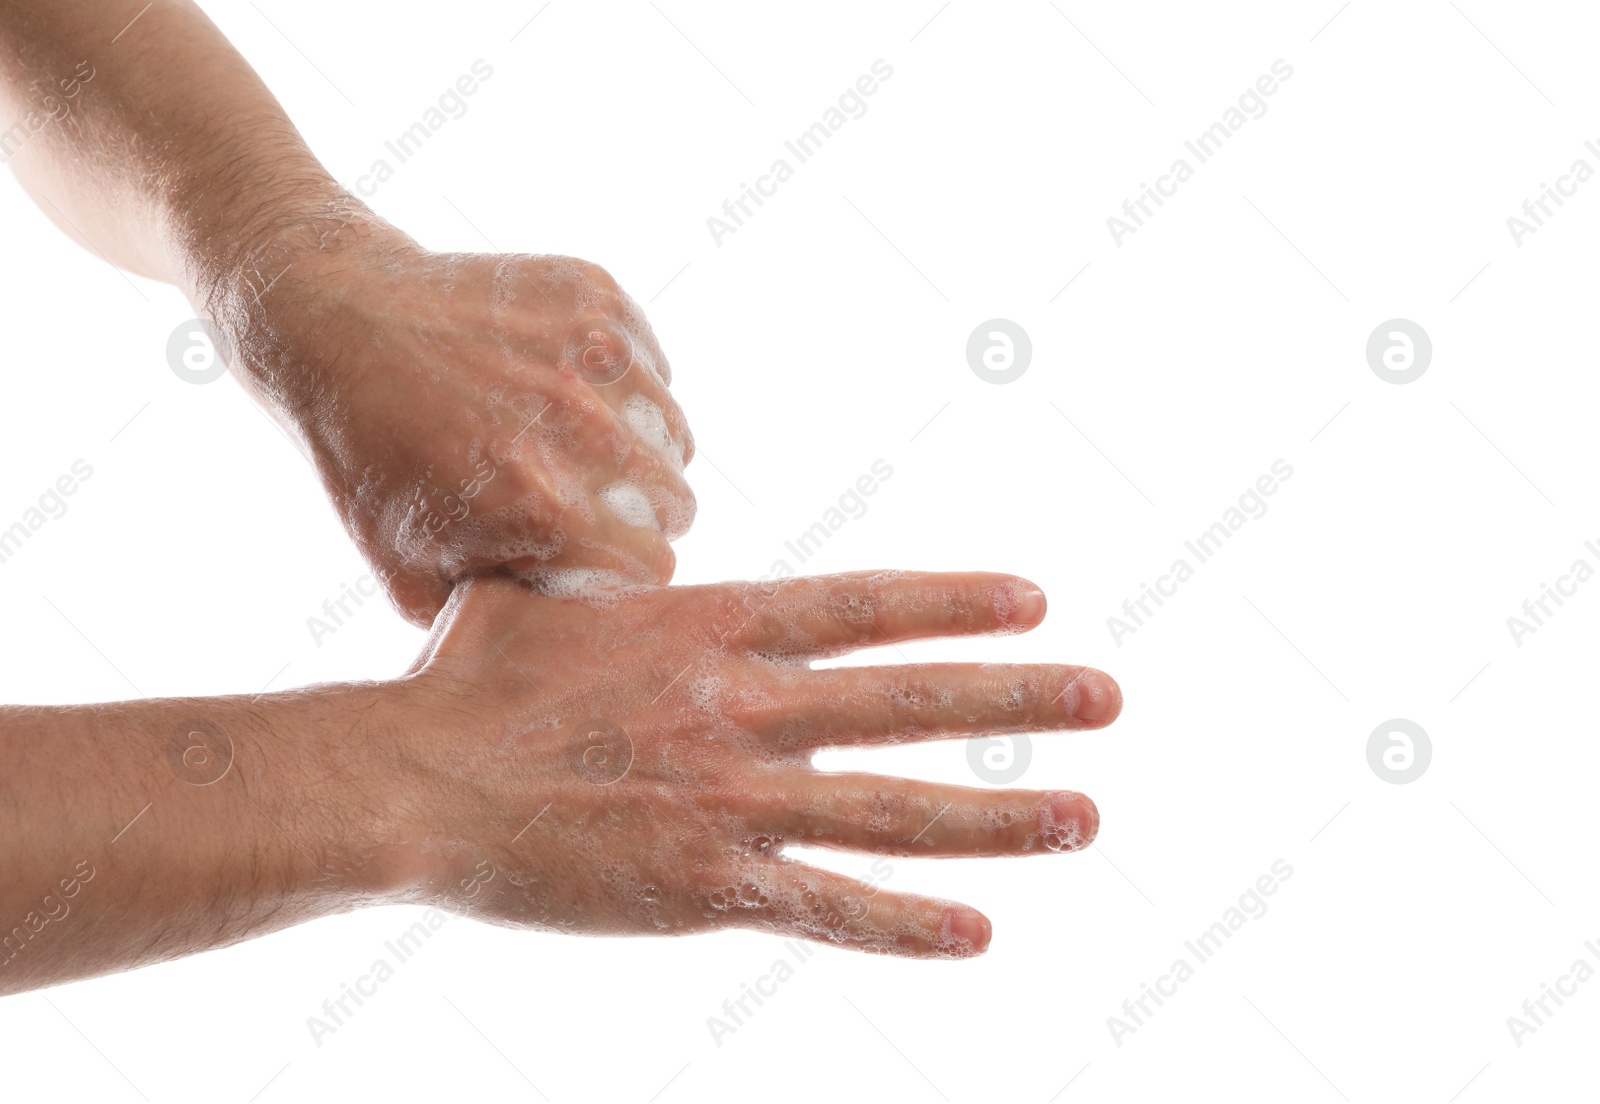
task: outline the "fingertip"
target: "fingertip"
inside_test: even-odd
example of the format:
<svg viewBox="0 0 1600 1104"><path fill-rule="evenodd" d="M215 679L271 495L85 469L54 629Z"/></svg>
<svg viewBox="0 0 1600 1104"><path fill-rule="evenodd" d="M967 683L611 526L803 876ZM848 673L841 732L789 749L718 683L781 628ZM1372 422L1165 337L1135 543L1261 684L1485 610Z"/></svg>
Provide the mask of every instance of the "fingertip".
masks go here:
<svg viewBox="0 0 1600 1104"><path fill-rule="evenodd" d="M676 562L676 555L670 544L665 537L658 536L657 542L659 547L651 565L655 573L657 584L663 586L669 585L675 572Z"/></svg>
<svg viewBox="0 0 1600 1104"><path fill-rule="evenodd" d="M1050 795L1039 819L1046 846L1052 851L1065 852L1082 850L1092 845L1097 837L1100 824L1100 815L1094 801L1085 794L1073 791L1059 791Z"/></svg>
<svg viewBox="0 0 1600 1104"><path fill-rule="evenodd" d="M951 957L974 957L986 952L992 937L992 925L988 918L976 910L965 906L957 906L947 913L943 926L949 937L947 947Z"/></svg>
<svg viewBox="0 0 1600 1104"><path fill-rule="evenodd" d="M1084 832L1084 847L1092 845L1097 837L1101 821L1101 817L1096 803L1086 795L1079 794L1085 809Z"/></svg>
<svg viewBox="0 0 1600 1104"><path fill-rule="evenodd" d="M1103 727L1110 724L1119 716L1123 701L1119 684L1109 674L1092 668L1085 668L1074 680L1071 688L1072 700L1068 703L1069 711L1075 719L1090 727Z"/></svg>
<svg viewBox="0 0 1600 1104"><path fill-rule="evenodd" d="M1015 578L1003 584L995 591L994 600L995 610L1001 622L1020 630L1030 629L1037 626L1043 620L1047 610L1046 596L1040 587L1025 579Z"/></svg>

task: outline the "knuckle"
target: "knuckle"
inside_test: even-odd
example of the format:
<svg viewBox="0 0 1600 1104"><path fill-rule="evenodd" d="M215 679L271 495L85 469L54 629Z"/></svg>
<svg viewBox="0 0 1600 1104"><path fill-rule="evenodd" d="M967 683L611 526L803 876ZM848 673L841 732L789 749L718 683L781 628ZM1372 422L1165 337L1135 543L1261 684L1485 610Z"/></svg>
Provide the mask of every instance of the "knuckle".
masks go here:
<svg viewBox="0 0 1600 1104"><path fill-rule="evenodd" d="M760 618L761 602L759 588L749 584L740 583L719 586L705 599L697 619L702 631L715 647L731 647L740 644L748 638Z"/></svg>
<svg viewBox="0 0 1600 1104"><path fill-rule="evenodd" d="M513 464L504 469L500 477L503 482L494 495L493 501L512 505L517 508L511 512L525 522L530 521L537 525L559 521L559 514L552 515L548 507L554 497L554 488L544 472L525 464Z"/></svg>
<svg viewBox="0 0 1600 1104"><path fill-rule="evenodd" d="M576 540L586 537L593 531L595 523L594 510L587 501L573 497L563 501L555 501L553 512L554 519L553 536L558 536L563 549Z"/></svg>
<svg viewBox="0 0 1600 1104"><path fill-rule="evenodd" d="M627 375L639 358L636 343L628 331L603 312L588 310L571 328L561 355L560 368L592 386L606 386L615 383Z"/></svg>

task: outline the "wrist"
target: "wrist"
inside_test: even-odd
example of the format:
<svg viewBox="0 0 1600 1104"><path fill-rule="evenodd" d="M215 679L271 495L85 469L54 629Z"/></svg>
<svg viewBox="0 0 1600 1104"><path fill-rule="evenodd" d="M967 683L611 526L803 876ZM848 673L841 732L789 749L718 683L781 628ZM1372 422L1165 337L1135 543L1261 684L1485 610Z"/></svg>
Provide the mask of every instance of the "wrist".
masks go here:
<svg viewBox="0 0 1600 1104"><path fill-rule="evenodd" d="M362 904L406 901L415 878L402 825L408 822L412 788L400 749L409 711L398 699L399 683L375 683L326 686L262 700L250 714L267 719L264 727L246 735L237 768L252 810L278 829L256 832L258 870L275 870L287 897L303 902L312 913L340 912Z"/></svg>
<svg viewBox="0 0 1600 1104"><path fill-rule="evenodd" d="M343 193L286 120L270 115L263 119L237 121L237 132L249 135L247 148L224 142L204 152L187 147L168 157L162 171L164 179L157 201L161 231L174 280L198 308L204 305L248 256L288 227L311 216Z"/></svg>
<svg viewBox="0 0 1600 1104"><path fill-rule="evenodd" d="M185 290L199 315L215 324L232 370L256 397L306 433L326 401L337 398L365 340L365 289L381 284L383 267L414 243L330 179L302 179L258 201L249 213L232 218L225 232L192 233L184 248Z"/></svg>
<svg viewBox="0 0 1600 1104"><path fill-rule="evenodd" d="M361 753L366 798L353 833L365 842L362 881L376 900L450 908L486 857L492 862L527 823L497 807L484 775L508 769L502 753L483 757L481 743L508 750L517 746L524 723L495 687L482 685L470 672L448 671L432 664L378 689L381 702L365 714L377 740ZM528 799L538 812L540 785L530 777Z"/></svg>

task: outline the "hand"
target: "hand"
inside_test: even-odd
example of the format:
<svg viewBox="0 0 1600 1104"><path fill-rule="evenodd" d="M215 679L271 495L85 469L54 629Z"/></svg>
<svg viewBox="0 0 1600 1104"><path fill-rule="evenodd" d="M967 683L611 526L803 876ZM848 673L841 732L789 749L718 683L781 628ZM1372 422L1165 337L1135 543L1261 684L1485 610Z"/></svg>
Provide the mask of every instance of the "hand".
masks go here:
<svg viewBox="0 0 1600 1104"><path fill-rule="evenodd" d="M203 307L215 320L245 381L304 443L344 524L407 619L427 625L443 605L454 579L501 567L548 590L607 583L670 581L675 559L668 542L688 530L696 505L682 472L694 449L684 415L667 390L671 371L641 310L600 267L567 257L434 254L354 207L336 218L325 215L235 259L212 285Z"/></svg>
<svg viewBox="0 0 1600 1104"><path fill-rule="evenodd" d="M397 703L406 720L394 750L400 777L381 797L396 818L375 853L411 887L407 897L504 924L571 933L679 934L726 926L749 927L881 953L934 957L980 954L990 941L989 920L965 904L883 891L869 896L854 880L784 858L786 842L906 856L1036 855L1082 849L1094 840L1100 817L1088 797L1068 791L992 791L861 774L817 772L808 761L817 748L1103 726L1117 717L1122 699L1115 681L1094 669L1048 665L946 664L811 670L807 661L866 647L925 637L1025 631L1043 619L1045 597L1031 584L1008 575L882 573L756 584L634 590L590 600L541 597L507 579L482 578L460 585Z"/></svg>
<svg viewBox="0 0 1600 1104"><path fill-rule="evenodd" d="M427 903L506 925L580 934L677 934L738 925L883 953L930 957L976 955L989 944L990 922L968 905L878 890L785 857L787 842L909 856L999 856L1078 850L1094 840L1099 814L1086 796L1066 791L991 791L811 768L816 748L1103 726L1121 709L1118 686L1098 670L1047 665L941 664L811 670L807 661L869 646L940 635L1026 631L1043 619L1044 597L1026 581L1003 575L884 573L691 588L637 588L555 599L499 574L461 582L414 669L400 679L234 697L144 700L97 707L0 707L0 754L9 800L0 803L0 908L36 933L70 913L75 934L0 947L0 995L198 952L369 903Z"/></svg>

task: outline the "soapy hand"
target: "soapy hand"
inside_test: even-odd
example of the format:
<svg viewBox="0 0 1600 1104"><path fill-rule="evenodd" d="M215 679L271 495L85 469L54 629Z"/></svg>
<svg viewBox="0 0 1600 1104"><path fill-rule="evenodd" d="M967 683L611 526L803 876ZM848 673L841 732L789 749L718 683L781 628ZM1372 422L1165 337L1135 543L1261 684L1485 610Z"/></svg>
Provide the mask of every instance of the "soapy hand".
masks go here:
<svg viewBox="0 0 1600 1104"><path fill-rule="evenodd" d="M855 880L784 857L787 842L911 857L1038 855L1082 849L1094 840L1100 816L1091 800L1075 792L976 789L865 774L817 772L809 761L820 748L1104 726L1120 712L1120 690L1096 669L1054 665L934 664L812 670L807 661L915 638L1025 631L1044 617L1044 597L1031 583L1006 575L881 572L757 584L646 589L561 599L538 595L507 578L483 577L459 585L397 701L405 717L381 799L393 813L373 854L386 868L404 872L405 897L507 925L584 934L684 934L728 925L753 928L870 951L924 957L962 957L986 949L990 922L970 906L908 894L867 891Z"/></svg>
<svg viewBox="0 0 1600 1104"><path fill-rule="evenodd" d="M684 415L667 390L671 371L642 312L602 268L567 257L431 253L353 204L344 212L326 212L243 253L212 281L202 306L217 324L242 379L296 436L311 458L343 522L404 615L417 624L431 623L457 578L502 568L547 590L627 582L666 583L675 565L669 542L688 530L696 507L682 470L694 448Z"/></svg>

